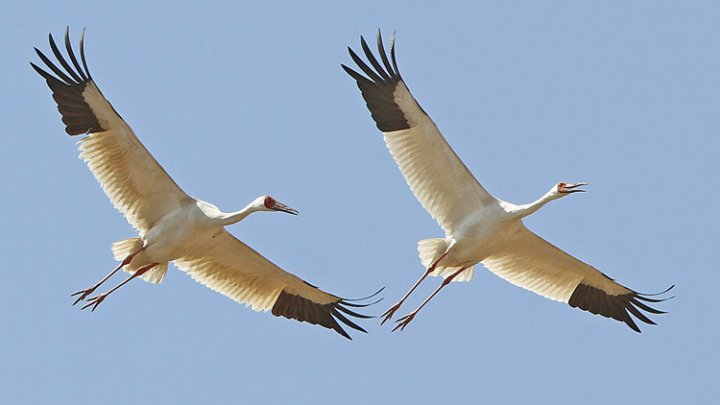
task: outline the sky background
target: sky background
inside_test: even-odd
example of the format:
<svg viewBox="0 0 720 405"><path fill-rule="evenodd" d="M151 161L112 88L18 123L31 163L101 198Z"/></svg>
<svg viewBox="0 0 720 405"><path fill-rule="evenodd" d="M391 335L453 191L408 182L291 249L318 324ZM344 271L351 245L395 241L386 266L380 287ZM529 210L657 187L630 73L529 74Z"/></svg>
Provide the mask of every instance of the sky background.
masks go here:
<svg viewBox="0 0 720 405"><path fill-rule="evenodd" d="M443 6L411 2L235 2L28 2L4 2L0 31L3 40L0 72L2 139L0 154L2 243L0 297L0 403L316 403L337 404L460 402L509 403L708 403L717 398L718 282L717 250L720 111L720 4L713 1L572 1L442 2ZM366 311L378 315L398 299L423 271L416 254L416 241L443 234L413 196L388 153L353 81L339 67L351 62L345 46L359 47L360 34L374 41L377 29L397 34L397 61L408 86L470 169L493 195L518 203L531 202L559 181L588 181L588 192L552 203L525 221L539 235L639 292L658 292L675 283L676 298L657 306L670 312L638 335L624 325L540 297L515 287L479 267L471 284L451 284L400 334L374 320L364 323L370 334L355 333L351 342L326 329L257 313L201 286L173 266L161 286L135 281L107 299L93 314L72 306L70 294L93 284L116 265L110 251L111 242L135 235L77 156L76 138L67 137L46 83L30 68L34 46L48 53L47 33L60 37L69 24L74 45L85 26L87 63L100 88L162 165L187 192L231 212L265 192L301 211L301 216L258 214L229 228L232 233L286 269L335 294L358 298L385 286L384 301ZM413 309L440 281L432 278L397 315Z"/></svg>

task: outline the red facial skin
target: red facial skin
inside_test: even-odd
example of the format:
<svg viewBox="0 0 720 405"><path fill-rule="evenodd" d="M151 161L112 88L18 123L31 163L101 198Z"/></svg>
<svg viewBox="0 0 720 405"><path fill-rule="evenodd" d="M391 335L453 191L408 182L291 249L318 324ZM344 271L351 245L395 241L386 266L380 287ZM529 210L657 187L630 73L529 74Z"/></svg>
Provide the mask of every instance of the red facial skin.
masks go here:
<svg viewBox="0 0 720 405"><path fill-rule="evenodd" d="M266 208L271 209L275 206L276 202L273 198L268 196L264 200L264 204Z"/></svg>

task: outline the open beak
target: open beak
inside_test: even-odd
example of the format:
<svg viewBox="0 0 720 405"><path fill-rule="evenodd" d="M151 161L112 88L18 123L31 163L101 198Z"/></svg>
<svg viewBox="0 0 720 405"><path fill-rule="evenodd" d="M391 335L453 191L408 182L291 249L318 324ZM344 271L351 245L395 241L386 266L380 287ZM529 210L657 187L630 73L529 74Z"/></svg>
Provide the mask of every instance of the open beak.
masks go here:
<svg viewBox="0 0 720 405"><path fill-rule="evenodd" d="M564 193L584 192L587 190L584 190L578 187L586 186L589 184L587 183L581 182L579 183L569 183L565 184L565 186L560 189L559 192Z"/></svg>
<svg viewBox="0 0 720 405"><path fill-rule="evenodd" d="M273 210L288 213L294 215L298 215L299 211L286 205L279 202L276 202L274 206L273 205Z"/></svg>

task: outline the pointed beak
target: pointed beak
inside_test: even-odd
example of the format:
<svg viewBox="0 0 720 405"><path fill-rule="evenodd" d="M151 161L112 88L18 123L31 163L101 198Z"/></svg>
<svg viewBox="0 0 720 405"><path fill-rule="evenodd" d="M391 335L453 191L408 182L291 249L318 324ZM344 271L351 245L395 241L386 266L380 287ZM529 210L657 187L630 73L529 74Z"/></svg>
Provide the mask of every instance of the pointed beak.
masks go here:
<svg viewBox="0 0 720 405"><path fill-rule="evenodd" d="M286 205L279 202L276 202L274 206L272 207L274 211L279 211L294 215L298 215L299 211Z"/></svg>
<svg viewBox="0 0 720 405"><path fill-rule="evenodd" d="M560 190L558 190L562 193L587 192L585 190L578 188L586 185L587 187L588 183L580 182L578 183L568 183Z"/></svg>

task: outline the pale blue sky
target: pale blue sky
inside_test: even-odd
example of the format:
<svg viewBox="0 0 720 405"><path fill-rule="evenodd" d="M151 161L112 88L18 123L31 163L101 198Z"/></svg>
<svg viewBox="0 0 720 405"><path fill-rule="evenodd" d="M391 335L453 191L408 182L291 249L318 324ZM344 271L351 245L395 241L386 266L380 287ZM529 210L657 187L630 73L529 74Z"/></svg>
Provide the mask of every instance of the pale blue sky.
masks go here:
<svg viewBox="0 0 720 405"><path fill-rule="evenodd" d="M437 401L501 403L701 403L717 397L717 252L720 109L720 5L714 1L559 2L447 2L433 7L416 2L312 2L225 2L182 4L178 2L47 2L5 2L0 26L3 147L0 151L2 240L0 302L4 322L0 336L0 403L77 403L213 402L224 403L426 403ZM288 270L329 291L346 296L362 296L386 285L384 302L368 311L379 315L423 272L416 254L416 241L442 233L413 197L389 155L354 83L339 67L350 62L345 46L358 47L360 34L373 39L378 26L388 35L396 30L398 65L412 91L480 182L498 197L518 203L531 202L557 181L589 181L588 193L554 202L526 221L530 229L638 291L657 292L674 283L676 298L658 306L668 312L638 335L618 322L585 313L526 292L479 268L473 283L449 285L403 333L394 333L374 320L365 323L370 333L348 341L328 330L253 312L199 285L173 267L160 287L134 281L90 314L71 306L69 294L92 284L114 266L109 244L134 233L112 206L77 155L75 140L65 135L48 87L27 63L36 60L32 46L48 51L47 33L61 36L67 24L76 37L85 26L88 64L101 89L159 161L187 192L232 211L258 196L267 192L301 211L300 216L258 214L230 229L234 234ZM408 304L408 311L439 283L434 278Z"/></svg>

